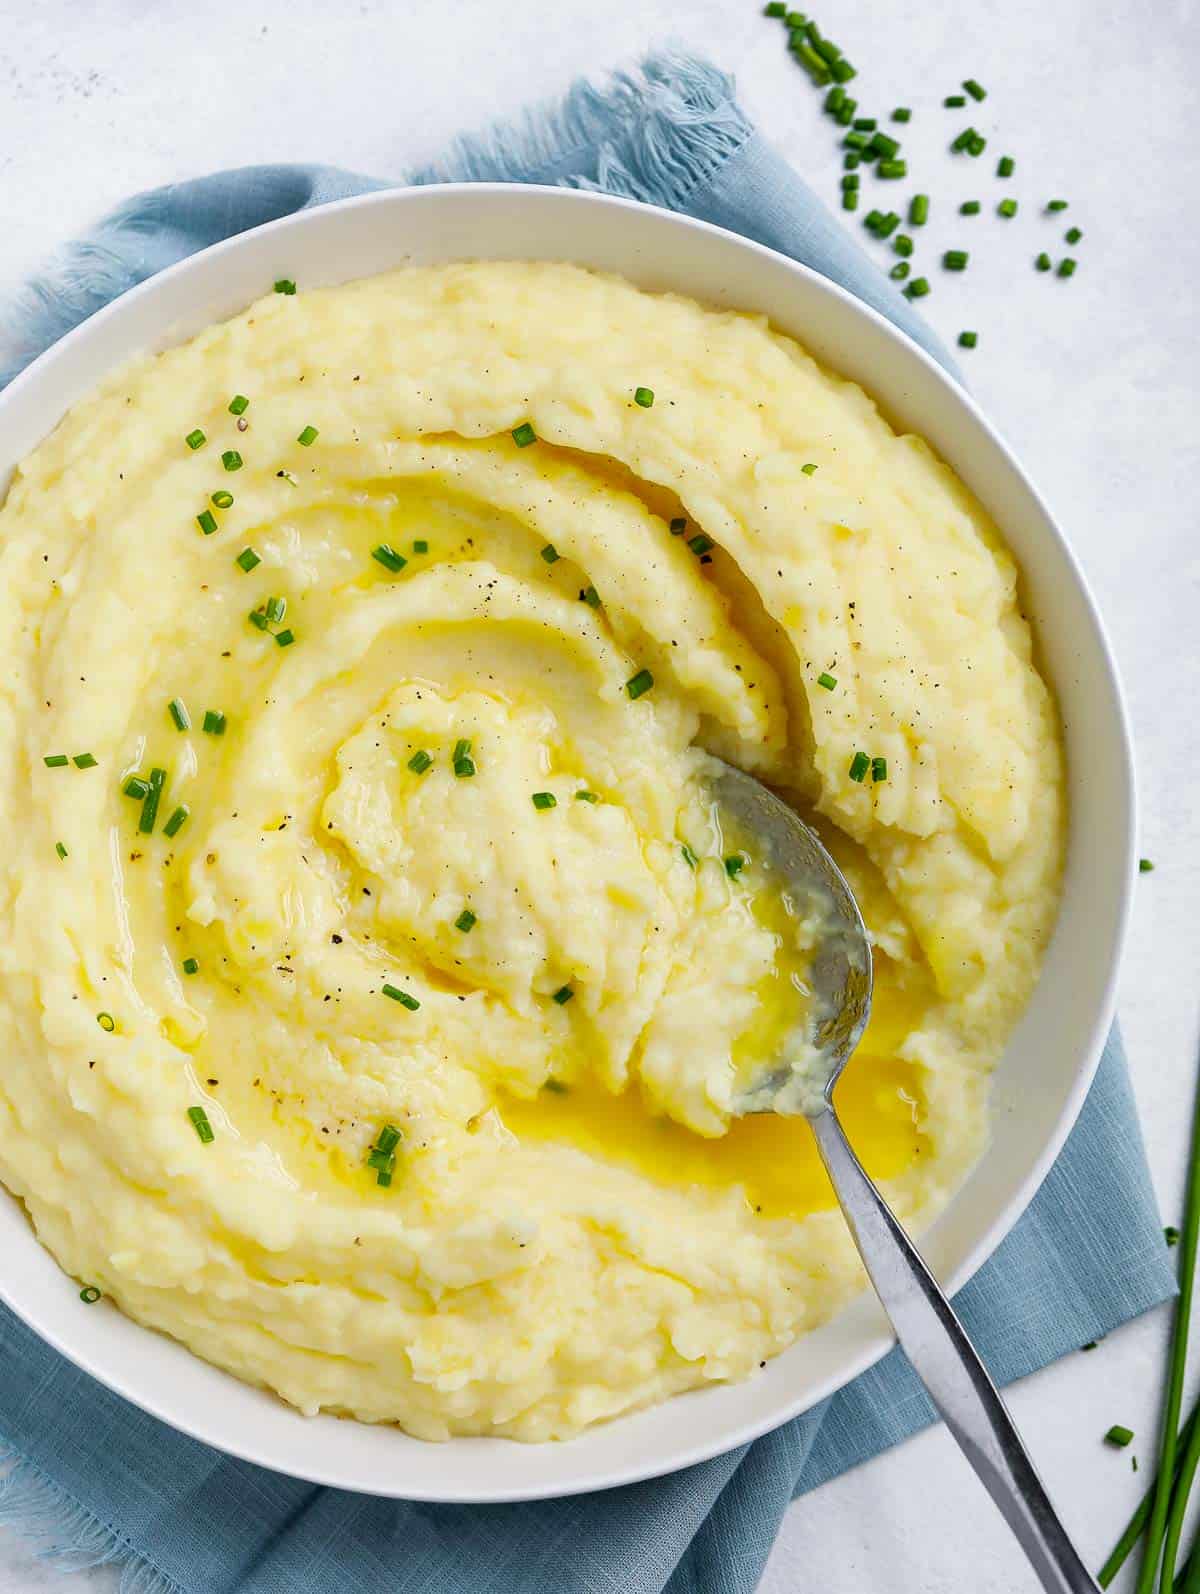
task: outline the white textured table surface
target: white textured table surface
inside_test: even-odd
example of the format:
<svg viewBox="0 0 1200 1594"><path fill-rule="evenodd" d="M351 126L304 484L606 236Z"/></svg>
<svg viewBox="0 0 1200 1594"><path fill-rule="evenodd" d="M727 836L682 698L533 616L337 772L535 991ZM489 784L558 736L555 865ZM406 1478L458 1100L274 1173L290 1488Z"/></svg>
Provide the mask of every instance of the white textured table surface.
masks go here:
<svg viewBox="0 0 1200 1594"><path fill-rule="evenodd" d="M1165 1217L1177 1214L1196 1049L1200 954L1200 840L1194 820L1200 764L1200 554L1195 510L1200 451L1196 377L1200 240L1192 211L1200 182L1195 130L1200 49L1195 0L1011 0L1001 11L938 0L842 0L824 9L832 31L857 63L863 108L917 107L905 141L942 212L929 244L972 247L971 269L959 278L932 269L928 316L950 342L962 326L979 329L980 347L963 359L972 386L1065 522L1106 616L1124 673L1137 734L1144 850L1159 868L1142 882L1122 984L1122 1013L1147 1140ZM219 167L264 160L321 160L386 175L437 151L450 136L674 36L735 71L744 104L823 195L836 195L839 160L816 98L751 0L554 0L330 4L330 0L123 0L83 7L70 0L0 2L0 283L23 275L48 248L130 191ZM945 1433L930 1432L793 1506L764 1578L764 1591L833 1594L1014 1594L1032 1587L1023 1563ZM1161 1377L1167 1314L1159 1312L1023 1384L1012 1396L1017 1416L1070 1526L1091 1558L1100 1559L1138 1491L1128 1459L1098 1442L1111 1421L1128 1423L1146 1457ZM1051 193L1064 193L1085 236L1072 282L1035 275L1029 260L1043 246L1058 254L1061 229L1038 214ZM998 199L993 153L1016 157L1017 220L951 221L960 198ZM60 1586L8 1535L0 1535L1 1594ZM984 160L954 163L943 151L950 131L966 119L991 136ZM970 74L987 83L989 100L956 118L939 105ZM114 1589L111 1571L79 1575L80 1594Z"/></svg>

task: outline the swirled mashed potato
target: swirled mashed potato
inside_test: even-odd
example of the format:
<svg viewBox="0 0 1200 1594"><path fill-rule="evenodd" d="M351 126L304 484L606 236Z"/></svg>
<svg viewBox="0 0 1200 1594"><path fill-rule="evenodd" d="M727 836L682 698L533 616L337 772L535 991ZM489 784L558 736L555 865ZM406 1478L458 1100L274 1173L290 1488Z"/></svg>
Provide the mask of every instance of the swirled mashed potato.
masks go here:
<svg viewBox="0 0 1200 1594"><path fill-rule="evenodd" d="M1030 990L1055 911L1062 833L1062 767L1054 706L1033 662L1012 561L980 507L919 439L895 435L866 396L763 323L557 264L477 264L401 272L327 291L272 295L181 347L128 368L67 418L20 470L0 517L0 1173L64 1268L134 1317L299 1406L400 1423L412 1433L557 1437L681 1390L747 1374L829 1313L860 1281L803 1123L729 1115L736 1072L779 1046L803 1007L804 918L723 835L703 787L710 753L761 775L816 819L859 894L878 957L877 1015L841 1090L849 1128L905 1218L934 1212L982 1147L988 1072Z"/></svg>

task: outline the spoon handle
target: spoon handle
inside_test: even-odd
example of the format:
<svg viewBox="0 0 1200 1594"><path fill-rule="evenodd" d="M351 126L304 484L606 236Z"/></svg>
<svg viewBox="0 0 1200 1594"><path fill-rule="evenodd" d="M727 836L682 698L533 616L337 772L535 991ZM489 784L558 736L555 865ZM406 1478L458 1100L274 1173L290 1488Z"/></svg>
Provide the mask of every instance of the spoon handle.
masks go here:
<svg viewBox="0 0 1200 1594"><path fill-rule="evenodd" d="M1003 1401L973 1345L929 1269L861 1165L831 1105L810 1121L825 1165L863 1261L902 1346L954 1438L1012 1529L1044 1589L1051 1594L1097 1594L1098 1587L1068 1538Z"/></svg>

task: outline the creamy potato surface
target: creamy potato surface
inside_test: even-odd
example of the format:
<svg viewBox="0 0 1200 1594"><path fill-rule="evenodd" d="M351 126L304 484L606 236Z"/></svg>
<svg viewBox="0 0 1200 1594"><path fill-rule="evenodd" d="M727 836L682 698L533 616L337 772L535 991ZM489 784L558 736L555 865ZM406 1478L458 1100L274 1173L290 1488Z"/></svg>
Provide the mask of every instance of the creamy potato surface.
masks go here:
<svg viewBox="0 0 1200 1594"><path fill-rule="evenodd" d="M714 754L764 778L818 825L858 895L876 950L876 1014L839 1093L849 1132L906 1220L935 1213L983 1147L988 1074L1032 987L1056 908L1063 833L1062 759L1054 704L1035 667L1011 559L980 506L919 439L895 435L866 396L762 323L562 265L485 263L400 272L331 290L269 295L239 317L115 376L26 460L0 513L0 1174L64 1269L136 1318L300 1407L398 1423L423 1438L482 1432L545 1440L704 1383L746 1376L837 1307L861 1278L802 1121L733 1115L736 1081L802 1031L814 923L772 885L746 838L724 834L705 787Z"/></svg>

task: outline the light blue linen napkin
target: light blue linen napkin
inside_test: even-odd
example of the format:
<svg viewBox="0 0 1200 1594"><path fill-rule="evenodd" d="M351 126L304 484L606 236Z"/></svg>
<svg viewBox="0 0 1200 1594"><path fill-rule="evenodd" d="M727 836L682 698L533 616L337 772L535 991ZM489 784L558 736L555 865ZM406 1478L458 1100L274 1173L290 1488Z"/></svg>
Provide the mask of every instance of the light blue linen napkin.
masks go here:
<svg viewBox="0 0 1200 1594"><path fill-rule="evenodd" d="M592 1496L524 1505L445 1507L389 1501L310 1486L225 1457L145 1416L71 1366L0 1307L0 1459L13 1463L0 1489L0 1520L22 1528L67 1565L119 1561L129 1594L429 1594L746 1594L754 1588L788 1501L931 1422L930 1404L898 1351L816 1409L751 1445L671 1477ZM560 107L529 113L522 123L462 143L442 162L403 180L508 180L592 186L690 213L747 235L811 265L871 303L944 360L927 328L738 109L728 78L701 62L665 54L600 89L577 84ZM1118 1037L1114 1032L1075 1131L1024 1218L956 1302L997 1379L1009 1382L1102 1335L1169 1296L1174 1288ZM0 382L109 299L161 268L215 241L306 206L389 184L328 167L275 167L229 171L136 197L67 248L3 319Z"/></svg>

